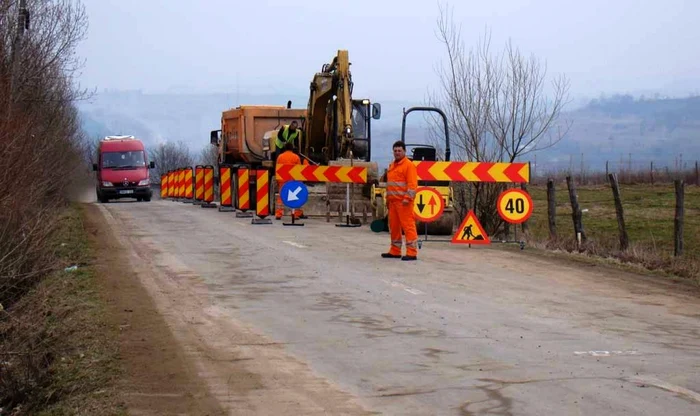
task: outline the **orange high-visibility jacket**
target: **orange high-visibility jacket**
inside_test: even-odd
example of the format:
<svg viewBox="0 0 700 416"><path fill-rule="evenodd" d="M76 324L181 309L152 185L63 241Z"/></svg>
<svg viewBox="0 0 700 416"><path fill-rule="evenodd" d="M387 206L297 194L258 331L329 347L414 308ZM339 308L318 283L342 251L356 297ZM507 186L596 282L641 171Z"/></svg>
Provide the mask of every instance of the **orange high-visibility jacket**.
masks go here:
<svg viewBox="0 0 700 416"><path fill-rule="evenodd" d="M308 165L308 163L305 159L302 164L301 157L292 151L288 150L279 155L276 162L278 164L299 164Z"/></svg>
<svg viewBox="0 0 700 416"><path fill-rule="evenodd" d="M391 162L387 174L386 196L388 201L399 201L406 200L410 202L414 200L416 193L418 180L416 166L406 157L397 162L395 161Z"/></svg>

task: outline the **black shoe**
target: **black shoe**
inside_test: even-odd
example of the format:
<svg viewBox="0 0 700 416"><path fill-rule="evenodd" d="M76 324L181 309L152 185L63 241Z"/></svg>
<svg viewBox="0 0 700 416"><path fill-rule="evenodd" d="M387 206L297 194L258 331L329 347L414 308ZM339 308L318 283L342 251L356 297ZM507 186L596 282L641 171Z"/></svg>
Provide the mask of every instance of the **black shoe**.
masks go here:
<svg viewBox="0 0 700 416"><path fill-rule="evenodd" d="M401 258L401 255L396 255L388 253L382 253L381 256L383 258Z"/></svg>
<svg viewBox="0 0 700 416"><path fill-rule="evenodd" d="M417 260L417 257L415 256L407 256L409 255L401 257L401 259L404 261L408 261Z"/></svg>

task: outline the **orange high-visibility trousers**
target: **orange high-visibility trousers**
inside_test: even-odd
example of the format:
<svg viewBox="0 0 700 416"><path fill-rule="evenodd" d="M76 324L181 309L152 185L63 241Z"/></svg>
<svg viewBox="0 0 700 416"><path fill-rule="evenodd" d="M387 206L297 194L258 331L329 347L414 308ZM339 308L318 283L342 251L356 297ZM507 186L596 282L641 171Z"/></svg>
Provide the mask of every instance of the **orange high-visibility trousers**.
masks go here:
<svg viewBox="0 0 700 416"><path fill-rule="evenodd" d="M281 219L284 214L285 207L281 199L281 192L282 188L286 182L281 181L277 183L278 189L276 197L276 204L275 215L276 219ZM303 215L303 211L300 207L295 210L295 219L299 219Z"/></svg>
<svg viewBox="0 0 700 416"><path fill-rule="evenodd" d="M389 226L391 242L389 253L393 255L402 255L402 230L405 235L406 241L406 256L417 256L417 242L418 238L415 221L413 214L413 201L404 205L401 201L392 201L388 203L389 213Z"/></svg>

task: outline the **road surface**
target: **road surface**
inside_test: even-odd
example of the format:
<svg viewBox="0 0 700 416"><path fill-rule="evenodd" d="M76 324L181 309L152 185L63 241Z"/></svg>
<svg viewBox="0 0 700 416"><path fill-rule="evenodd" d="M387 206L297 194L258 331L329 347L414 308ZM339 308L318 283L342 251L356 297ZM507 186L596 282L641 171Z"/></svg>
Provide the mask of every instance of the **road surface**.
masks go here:
<svg viewBox="0 0 700 416"><path fill-rule="evenodd" d="M130 262L209 392L228 414L547 415L700 415L700 302L697 295L644 277L598 267L577 265L495 248L454 246L443 242L424 243L416 263L378 257L389 245L389 235L372 233L368 227L338 228L322 220L305 220L305 227L284 227L279 221L260 226L223 211L158 199L148 203L112 202L97 206L119 241L130 253Z"/></svg>

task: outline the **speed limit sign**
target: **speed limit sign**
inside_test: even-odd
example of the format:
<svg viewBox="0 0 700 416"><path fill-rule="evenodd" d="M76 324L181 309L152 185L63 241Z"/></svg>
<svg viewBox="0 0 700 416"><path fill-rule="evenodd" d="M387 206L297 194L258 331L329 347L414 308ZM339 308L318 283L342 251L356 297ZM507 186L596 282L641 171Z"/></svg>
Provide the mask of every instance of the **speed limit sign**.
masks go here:
<svg viewBox="0 0 700 416"><path fill-rule="evenodd" d="M531 216L533 209L533 202L531 196L523 190L519 189L508 189L500 194L497 204L499 215L506 221L510 223L517 224L524 222Z"/></svg>

